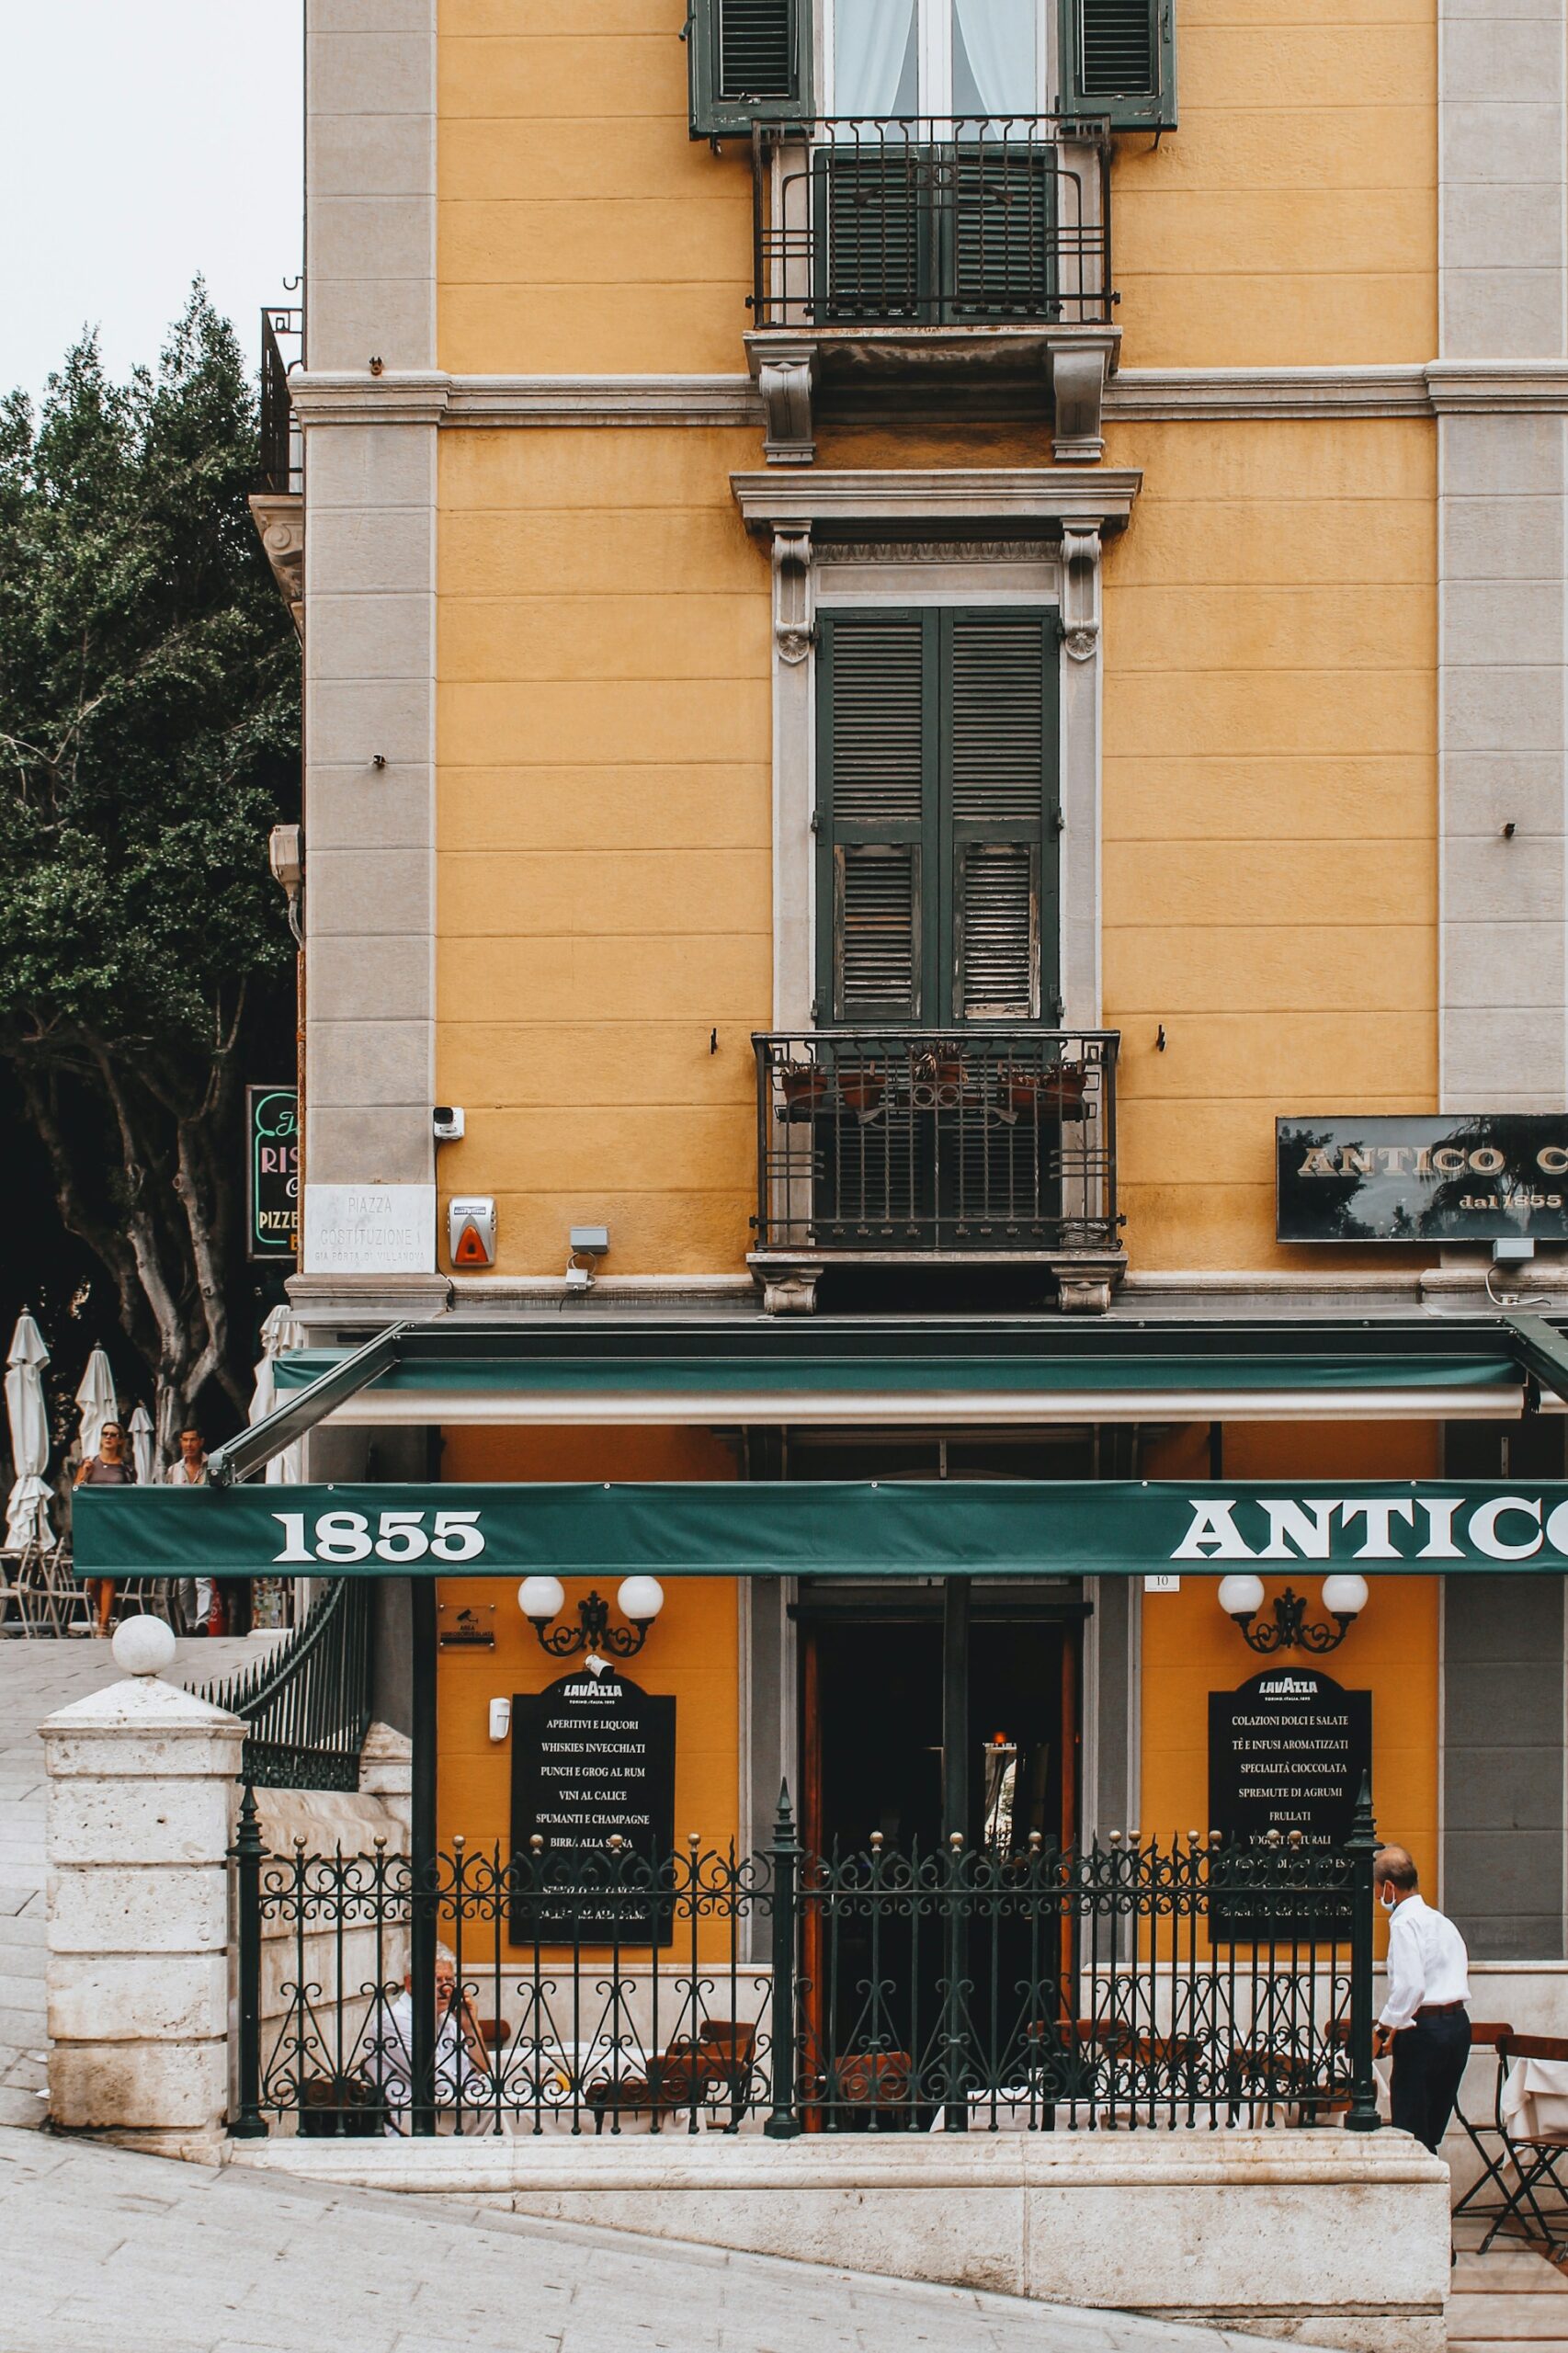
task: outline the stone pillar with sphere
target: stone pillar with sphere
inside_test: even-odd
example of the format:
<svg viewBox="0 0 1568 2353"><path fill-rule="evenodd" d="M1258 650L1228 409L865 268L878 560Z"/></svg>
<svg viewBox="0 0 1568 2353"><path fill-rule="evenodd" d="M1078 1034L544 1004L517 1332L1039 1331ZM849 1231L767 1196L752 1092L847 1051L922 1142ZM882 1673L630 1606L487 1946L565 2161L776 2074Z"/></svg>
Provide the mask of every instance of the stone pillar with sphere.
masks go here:
<svg viewBox="0 0 1568 2353"><path fill-rule="evenodd" d="M49 1780L48 2072L51 2119L64 2128L106 2130L146 2146L190 2151L219 2139L229 2103L229 1897L226 1857L233 1838L244 1724L162 1677L175 1658L174 1636L159 1620L137 1616L119 1628L113 1653L127 1677L55 1713L41 1726Z"/></svg>

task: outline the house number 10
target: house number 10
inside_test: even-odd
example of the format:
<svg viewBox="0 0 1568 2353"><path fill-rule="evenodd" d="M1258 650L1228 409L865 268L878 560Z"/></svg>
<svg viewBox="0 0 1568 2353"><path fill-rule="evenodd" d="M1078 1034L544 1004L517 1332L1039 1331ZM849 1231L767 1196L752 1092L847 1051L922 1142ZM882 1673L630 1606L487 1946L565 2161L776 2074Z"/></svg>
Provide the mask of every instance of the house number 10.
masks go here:
<svg viewBox="0 0 1568 2353"><path fill-rule="evenodd" d="M272 1513L284 1530L284 1549L275 1556L275 1565L358 1563L372 1556L390 1563L405 1563L427 1556L456 1563L477 1558L485 1549L477 1511L437 1511L428 1533L423 1510L391 1509L381 1512L374 1540L367 1515L352 1510L335 1510L318 1515L313 1525L313 1549L307 1543L305 1513Z"/></svg>

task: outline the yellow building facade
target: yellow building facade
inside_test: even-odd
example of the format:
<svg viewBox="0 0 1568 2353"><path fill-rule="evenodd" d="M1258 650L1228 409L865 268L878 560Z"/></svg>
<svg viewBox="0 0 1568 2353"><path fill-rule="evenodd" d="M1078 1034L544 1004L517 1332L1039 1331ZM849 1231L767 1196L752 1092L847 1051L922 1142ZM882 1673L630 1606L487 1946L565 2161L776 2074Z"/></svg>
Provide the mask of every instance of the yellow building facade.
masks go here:
<svg viewBox="0 0 1568 2353"><path fill-rule="evenodd" d="M307 1370L395 1323L586 1353L583 1386L378 1404L375 1389L313 1434L311 1474L462 1483L1052 1479L1244 1492L1533 1479L1562 1476L1551 1383L1507 1353L1522 1282L1556 1311L1562 1254L1544 1206L1524 1271L1481 1228L1326 1223L1316 1240L1282 1239L1276 1123L1426 1122L1403 1171L1443 1125L1563 1114L1563 91L1552 21L1438 14L1438 0L1035 6L1032 0L311 0L305 365L296 375L307 739L303 1256L292 1290ZM1329 1674L1371 1697L1373 1801L1490 1963L1550 2012L1563 1947L1562 1587L1501 1552L1428 1571L1341 1523L1335 1540L1248 1549L1268 1587L1372 1564ZM817 1838L942 1835L952 1790L937 1580L867 1563L863 1618L790 1571L673 1581L636 1672L677 1702L678 1834L760 1843L784 1771ZM1039 1826L1066 1842L1212 1826L1209 1699L1255 1675L1210 1548L1165 1591L1072 1557L1041 1558L1027 1607L979 1563L965 1742L1035 1723ZM495 1647L439 1650L439 1836L505 1844L519 1836L491 1699L544 1690L558 1671L504 1585L449 1578L439 1608L494 1608ZM866 1736L912 1779L904 1808L833 1727L855 1643L887 1662ZM1429 1370L1468 1316L1507 1375ZM745 1358L752 1403L701 1370L708 1346ZM426 1628L387 1649L388 1720ZM625 1370L664 1348L697 1352L677 1381ZM996 1348L1028 1354L1024 1397L995 1375ZM1528 1693L1497 1738L1500 1689Z"/></svg>

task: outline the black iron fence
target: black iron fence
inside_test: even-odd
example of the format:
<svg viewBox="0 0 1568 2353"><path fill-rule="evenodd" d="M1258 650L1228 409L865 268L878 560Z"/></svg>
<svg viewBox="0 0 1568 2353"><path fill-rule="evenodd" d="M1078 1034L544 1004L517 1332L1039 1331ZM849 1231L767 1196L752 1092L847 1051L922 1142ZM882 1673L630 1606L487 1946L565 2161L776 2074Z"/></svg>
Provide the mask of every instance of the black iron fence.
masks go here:
<svg viewBox="0 0 1568 2353"><path fill-rule="evenodd" d="M997 1027L938 1032L855 1029L754 1035L757 1078L757 1246L865 1254L928 1249L1019 1251L1106 1249L1117 1243L1115 1097L1118 1033L1028 1030Z"/></svg>
<svg viewBox="0 0 1568 2353"><path fill-rule="evenodd" d="M459 1843L423 1870L382 1844L369 1856L267 1855L248 1793L236 1849L240 1936L238 2135L683 2131L1124 2130L1378 2120L1372 2074L1372 1822L1365 1797L1346 1850L1114 1839L1073 1852L1044 1846L898 1851L875 1837L857 1854L804 1854L784 1800L770 1847L752 1857L690 1845L654 1862L615 1840L602 1849L480 1853Z"/></svg>
<svg viewBox="0 0 1568 2353"><path fill-rule="evenodd" d="M1111 318L1109 141L1104 124L1051 116L835 118L757 133L754 144L754 318L764 328L1029 323L1100 324Z"/></svg>
<svg viewBox="0 0 1568 2353"><path fill-rule="evenodd" d="M360 1754L370 1722L374 1584L369 1579L340 1578L324 1583L301 1624L256 1666L204 1688L200 1696L246 1721L247 1732L243 1753L242 1777L254 1786L351 1791L358 1789Z"/></svg>
<svg viewBox="0 0 1568 2353"><path fill-rule="evenodd" d="M289 388L290 367L299 363L304 313L301 308L286 306L266 307L261 315L260 446L256 484L258 492L278 495L302 492L302 444L299 427L294 421Z"/></svg>

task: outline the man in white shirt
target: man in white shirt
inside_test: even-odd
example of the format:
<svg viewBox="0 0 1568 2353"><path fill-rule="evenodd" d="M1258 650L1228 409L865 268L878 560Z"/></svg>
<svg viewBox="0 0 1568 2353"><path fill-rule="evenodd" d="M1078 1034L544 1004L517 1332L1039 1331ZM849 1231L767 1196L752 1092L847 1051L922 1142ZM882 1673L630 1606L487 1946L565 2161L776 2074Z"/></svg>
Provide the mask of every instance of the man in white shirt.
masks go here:
<svg viewBox="0 0 1568 2353"><path fill-rule="evenodd" d="M1377 1897L1391 1916L1387 1968L1388 1994L1376 2030L1375 2045L1378 2056L1392 2052L1391 2097L1392 2122L1437 2153L1452 2111L1471 2048L1467 1950L1458 1929L1439 1912L1426 1904L1419 1893L1416 1867L1407 1850L1391 1844L1379 1850L1372 1871Z"/></svg>

